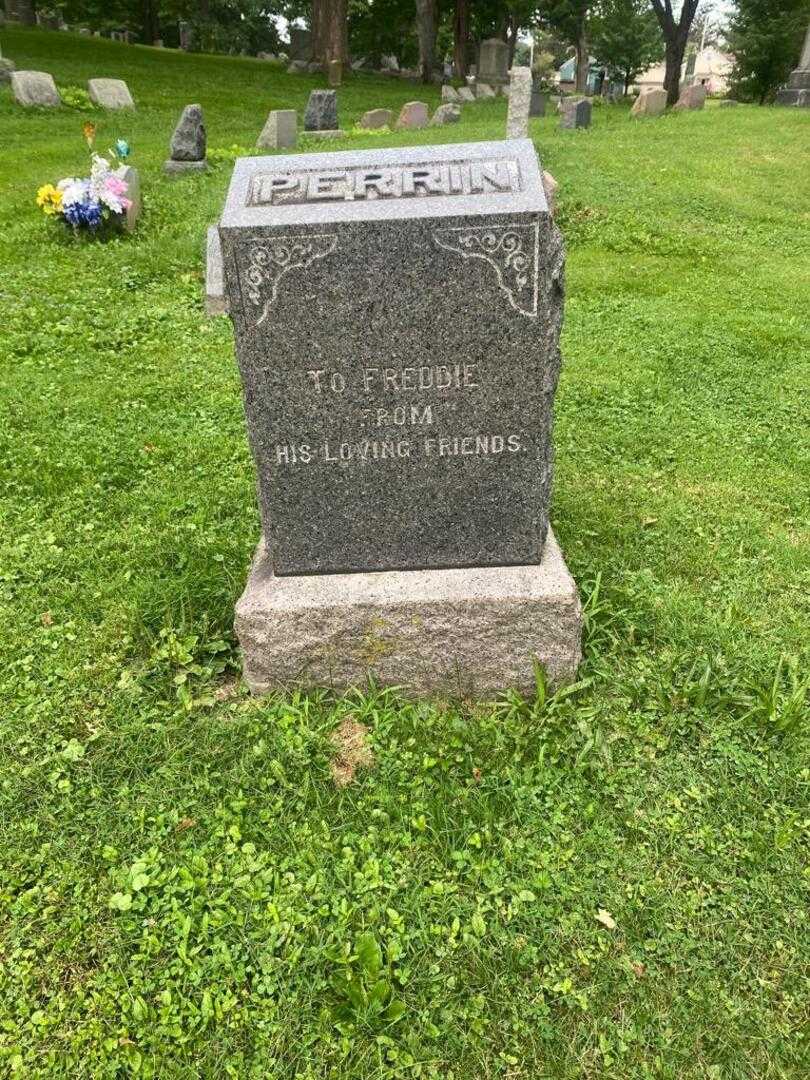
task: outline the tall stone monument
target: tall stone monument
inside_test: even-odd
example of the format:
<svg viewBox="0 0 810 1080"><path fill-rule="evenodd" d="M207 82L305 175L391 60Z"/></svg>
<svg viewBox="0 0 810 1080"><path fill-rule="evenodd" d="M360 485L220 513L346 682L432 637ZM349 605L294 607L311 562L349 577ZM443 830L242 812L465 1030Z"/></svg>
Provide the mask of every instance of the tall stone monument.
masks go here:
<svg viewBox="0 0 810 1080"><path fill-rule="evenodd" d="M797 68L792 71L787 86L778 92L776 100L777 105L789 105L803 107L810 107L810 24L807 29L800 59Z"/></svg>
<svg viewBox="0 0 810 1080"><path fill-rule="evenodd" d="M531 70L526 67L517 67L510 70L510 87L507 117L506 137L510 139L527 137L532 92L533 88Z"/></svg>
<svg viewBox="0 0 810 1080"><path fill-rule="evenodd" d="M509 80L509 46L503 39L493 38L481 42L479 49L479 57L476 72L476 79L484 84L497 85L506 84Z"/></svg>
<svg viewBox="0 0 810 1080"><path fill-rule="evenodd" d="M250 443L256 464L263 533L235 619L247 681L254 693L289 684L363 685L370 674L381 685L401 685L414 694L451 693L484 694L500 688L533 686L535 660L559 683L573 678L580 656L581 612L577 592L548 523L552 473L552 411L560 364L559 341L563 302L563 248L546 203L536 154L528 139L497 142L245 159L236 162L220 227L229 311L233 319Z"/></svg>

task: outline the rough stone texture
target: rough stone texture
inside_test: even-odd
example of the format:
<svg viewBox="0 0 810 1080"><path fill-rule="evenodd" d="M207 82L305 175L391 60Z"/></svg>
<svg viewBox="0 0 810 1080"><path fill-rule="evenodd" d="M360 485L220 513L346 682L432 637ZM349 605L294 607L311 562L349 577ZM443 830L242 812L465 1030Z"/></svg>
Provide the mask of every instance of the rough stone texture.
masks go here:
<svg viewBox="0 0 810 1080"><path fill-rule="evenodd" d="M337 97L335 90L312 90L309 96L304 119L304 131L322 131L338 129Z"/></svg>
<svg viewBox="0 0 810 1080"><path fill-rule="evenodd" d="M127 184L127 192L126 196L130 201L130 207L125 211L123 228L128 232L133 232L140 217L142 209L142 198L139 172L134 166L122 165L115 170L115 174Z"/></svg>
<svg viewBox="0 0 810 1080"><path fill-rule="evenodd" d="M457 95L458 101L464 103L471 103L475 101L475 96L471 88L467 86L457 89Z"/></svg>
<svg viewBox="0 0 810 1080"><path fill-rule="evenodd" d="M554 215L556 211L558 183L554 177L548 171L542 171L542 178L543 187L549 207L550 214Z"/></svg>
<svg viewBox="0 0 810 1080"><path fill-rule="evenodd" d="M15 69L16 66L14 62L8 59L0 57L0 83L10 82L12 73Z"/></svg>
<svg viewBox="0 0 810 1080"><path fill-rule="evenodd" d="M295 110L272 110L268 115L265 125L257 140L257 146L267 149L295 148L297 138L297 115Z"/></svg>
<svg viewBox="0 0 810 1080"><path fill-rule="evenodd" d="M307 65L306 71L311 74L322 73L323 67L321 63L317 61L310 61Z"/></svg>
<svg viewBox="0 0 810 1080"><path fill-rule="evenodd" d="M459 105L451 103L446 103L437 108L430 122L432 126L441 126L458 122L461 117L461 110Z"/></svg>
<svg viewBox="0 0 810 1080"><path fill-rule="evenodd" d="M99 107L111 110L136 107L126 83L122 80L106 78L97 78L88 80L88 93L91 101Z"/></svg>
<svg viewBox="0 0 810 1080"><path fill-rule="evenodd" d="M228 301L225 293L223 264L221 244L217 225L212 225L208 227L206 239L206 295L205 308L207 315L212 316L226 314L228 310Z"/></svg>
<svg viewBox="0 0 810 1080"><path fill-rule="evenodd" d="M178 161L169 159L164 162L163 170L166 175L173 176L182 175L188 173L206 172L208 167L206 160L198 161Z"/></svg>
<svg viewBox="0 0 810 1080"><path fill-rule="evenodd" d="M383 70L394 71L399 72L399 64L396 56L392 55L382 55L380 61L382 71Z"/></svg>
<svg viewBox="0 0 810 1080"><path fill-rule="evenodd" d="M341 60L334 59L329 61L327 67L327 75L329 86L335 88L340 87L342 83L343 67Z"/></svg>
<svg viewBox="0 0 810 1080"><path fill-rule="evenodd" d="M694 110L703 109L707 94L705 86L701 84L693 84L682 89L678 100L674 108L677 110Z"/></svg>
<svg viewBox="0 0 810 1080"><path fill-rule="evenodd" d="M329 686L341 691L366 684L370 675L379 686L398 685L415 695L440 694L478 698L513 686L528 692L535 685L534 661L540 661L554 685L573 681L581 656L581 607L575 585L551 530L538 565L282 577L275 577L264 544L260 543L244 593L237 604L235 628L243 651L245 678L252 692L259 694L290 685Z"/></svg>
<svg viewBox="0 0 810 1080"><path fill-rule="evenodd" d="M565 98L562 103L562 112L559 127L563 129L586 128L590 126L592 109L591 102L583 98Z"/></svg>
<svg viewBox="0 0 810 1080"><path fill-rule="evenodd" d="M302 60L294 60L287 66L287 74L302 74L307 72L308 68L308 61Z"/></svg>
<svg viewBox="0 0 810 1080"><path fill-rule="evenodd" d="M29 107L34 106L54 107L61 104L61 100L52 76L46 72L30 71L12 71L10 78L12 93L18 104Z"/></svg>
<svg viewBox="0 0 810 1080"><path fill-rule="evenodd" d="M548 99L548 94L532 87L530 99L529 116L533 118L545 116Z"/></svg>
<svg viewBox="0 0 810 1080"><path fill-rule="evenodd" d="M631 110L631 117L657 117L665 112L667 101L667 93L663 88L650 87L643 90L636 99Z"/></svg>
<svg viewBox="0 0 810 1080"><path fill-rule="evenodd" d="M172 136L170 144L170 157L173 162L201 162L205 160L207 142L202 107L198 104L192 104L185 107Z"/></svg>
<svg viewBox="0 0 810 1080"><path fill-rule="evenodd" d="M550 217L534 148L528 140L237 159L220 228L250 439L257 466L263 525L276 575L538 563L547 528L552 465L551 416L560 361L558 341L562 310L562 241Z"/></svg>
<svg viewBox="0 0 810 1080"><path fill-rule="evenodd" d="M452 85L445 84L441 86L442 101L445 103L458 103L460 100L458 93Z"/></svg>
<svg viewBox="0 0 810 1080"><path fill-rule="evenodd" d="M517 67L510 70L510 89L506 131L506 138L526 138L528 134L528 123L532 86L532 77L531 70L527 67Z"/></svg>
<svg viewBox="0 0 810 1080"><path fill-rule="evenodd" d="M489 84L477 81L475 89L475 94L478 99L487 99L494 98L496 95L494 90Z"/></svg>
<svg viewBox="0 0 810 1080"><path fill-rule="evenodd" d="M509 81L509 47L503 39L493 38L482 41L479 50L479 59L477 67L477 78L486 84L502 84Z"/></svg>
<svg viewBox="0 0 810 1080"><path fill-rule="evenodd" d="M417 129L425 127L428 123L429 113L428 107L425 103L417 101L412 101L403 105L396 124L396 129Z"/></svg>
<svg viewBox="0 0 810 1080"><path fill-rule="evenodd" d="M385 127L390 127L393 123L393 111L388 109L380 108L365 112L359 122L359 127L367 129L379 129Z"/></svg>

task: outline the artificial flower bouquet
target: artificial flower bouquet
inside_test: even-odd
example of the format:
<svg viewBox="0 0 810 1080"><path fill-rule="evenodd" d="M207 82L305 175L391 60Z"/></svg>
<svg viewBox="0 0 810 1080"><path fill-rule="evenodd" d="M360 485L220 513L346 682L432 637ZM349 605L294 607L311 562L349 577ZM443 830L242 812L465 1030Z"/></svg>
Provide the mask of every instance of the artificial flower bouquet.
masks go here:
<svg viewBox="0 0 810 1080"><path fill-rule="evenodd" d="M125 140L119 139L108 152L109 157L103 157L94 151L95 125L87 122L82 128L90 153L90 177L70 177L60 180L57 185L47 184L38 189L36 203L48 217L59 218L77 234L81 232L97 235L105 223L120 225L131 203L127 196L128 184L117 172L129 157L130 149Z"/></svg>

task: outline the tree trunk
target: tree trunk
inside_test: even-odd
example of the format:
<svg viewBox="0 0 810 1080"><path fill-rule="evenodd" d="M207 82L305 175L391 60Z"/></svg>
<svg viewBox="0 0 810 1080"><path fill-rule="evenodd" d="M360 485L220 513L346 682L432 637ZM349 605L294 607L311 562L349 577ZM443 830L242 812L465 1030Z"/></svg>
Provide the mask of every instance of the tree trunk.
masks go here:
<svg viewBox="0 0 810 1080"><path fill-rule="evenodd" d="M508 46L508 68L511 69L514 63L515 52L520 28L513 15L510 14L506 38Z"/></svg>
<svg viewBox="0 0 810 1080"><path fill-rule="evenodd" d="M663 86L667 93L667 105L674 105L679 97L680 77L687 40L685 36L678 34L672 41L667 42L665 54L665 73Z"/></svg>
<svg viewBox="0 0 810 1080"><path fill-rule="evenodd" d="M311 18L310 23L313 60L325 65L331 60L339 60L345 64L348 59L347 0L312 0Z"/></svg>
<svg viewBox="0 0 810 1080"><path fill-rule="evenodd" d="M160 26L158 17L157 6L154 0L142 0L141 7L141 23L143 40L145 44L151 45L160 38Z"/></svg>
<svg viewBox="0 0 810 1080"><path fill-rule="evenodd" d="M422 81L427 84L431 82L435 64L435 51L437 27L437 9L436 0L416 0L417 26L417 32L419 44L419 68Z"/></svg>
<svg viewBox="0 0 810 1080"><path fill-rule="evenodd" d="M197 5L197 16L199 21L204 24L209 23L211 18L210 5L210 0L198 0Z"/></svg>
<svg viewBox="0 0 810 1080"><path fill-rule="evenodd" d="M579 94L586 93L589 74L590 62L588 44L583 26L581 30L575 46L576 54L576 72L575 91Z"/></svg>
<svg viewBox="0 0 810 1080"><path fill-rule="evenodd" d="M469 34L469 0L455 0L454 21L454 68L455 76L460 79L466 78L467 72L467 45Z"/></svg>

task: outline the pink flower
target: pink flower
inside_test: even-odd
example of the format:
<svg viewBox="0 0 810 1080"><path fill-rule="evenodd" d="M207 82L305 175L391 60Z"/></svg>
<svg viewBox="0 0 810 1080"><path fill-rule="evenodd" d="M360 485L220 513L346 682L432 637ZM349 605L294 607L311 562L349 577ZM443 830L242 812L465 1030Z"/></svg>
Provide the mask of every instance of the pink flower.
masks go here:
<svg viewBox="0 0 810 1080"><path fill-rule="evenodd" d="M114 195L120 197L125 195L128 189L128 185L120 178L111 174L106 177L105 184L109 192Z"/></svg>

